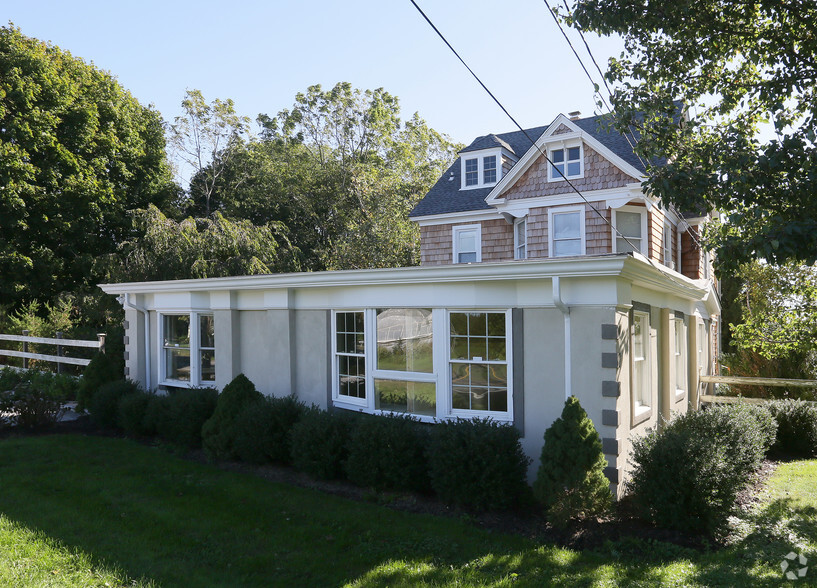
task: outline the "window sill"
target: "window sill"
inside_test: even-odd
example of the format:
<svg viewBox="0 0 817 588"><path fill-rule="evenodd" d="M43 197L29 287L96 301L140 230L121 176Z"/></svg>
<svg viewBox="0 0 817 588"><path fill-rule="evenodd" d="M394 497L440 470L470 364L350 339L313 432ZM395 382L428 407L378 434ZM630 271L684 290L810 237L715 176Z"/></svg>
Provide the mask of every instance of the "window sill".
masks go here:
<svg viewBox="0 0 817 588"><path fill-rule="evenodd" d="M376 409L372 410L365 406L360 405L340 400L333 400L333 407L338 409L351 411L378 416L386 416L390 415L403 416L409 416L420 422L431 424L450 420L480 418L489 418L493 421L512 424L514 419L506 413L493 413L477 411L461 411L453 412L447 416L441 417L414 414L412 413L382 410Z"/></svg>
<svg viewBox="0 0 817 588"><path fill-rule="evenodd" d="M676 403L681 402L686 398L686 391L682 389L676 389L675 394L675 401Z"/></svg>
<svg viewBox="0 0 817 588"><path fill-rule="evenodd" d="M633 406L631 428L643 423L651 418L652 414L652 407L650 406L637 404Z"/></svg>

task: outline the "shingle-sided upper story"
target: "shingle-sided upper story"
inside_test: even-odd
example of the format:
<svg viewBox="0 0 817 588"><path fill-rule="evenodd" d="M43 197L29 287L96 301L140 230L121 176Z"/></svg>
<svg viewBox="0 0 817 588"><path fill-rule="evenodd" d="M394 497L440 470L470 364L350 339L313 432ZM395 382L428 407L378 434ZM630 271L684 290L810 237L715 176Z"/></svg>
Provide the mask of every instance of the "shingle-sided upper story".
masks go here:
<svg viewBox="0 0 817 588"><path fill-rule="evenodd" d="M710 277L709 258L698 249L696 236L704 218L684 218L644 194L641 187L646 169L632 149L632 139L613 130L606 117L572 119L560 114L550 125L509 133L481 136L471 143L409 215L421 228L421 265L506 261L625 252L637 249L643 254L694 279Z"/></svg>

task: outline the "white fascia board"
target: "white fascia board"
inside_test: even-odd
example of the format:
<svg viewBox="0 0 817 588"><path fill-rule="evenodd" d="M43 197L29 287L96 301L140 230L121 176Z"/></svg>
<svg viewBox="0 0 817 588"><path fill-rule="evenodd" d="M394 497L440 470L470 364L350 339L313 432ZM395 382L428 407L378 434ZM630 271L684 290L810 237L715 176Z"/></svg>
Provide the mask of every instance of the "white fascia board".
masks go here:
<svg viewBox="0 0 817 588"><path fill-rule="evenodd" d="M542 208L575 204L582 204L586 201L573 190L564 194L507 200L503 199L494 206L498 212L507 212L511 213L524 211L536 208ZM643 199L653 201L641 191L640 184L631 184L625 187L581 192L589 202L619 199L636 200Z"/></svg>
<svg viewBox="0 0 817 588"><path fill-rule="evenodd" d="M626 254L628 259L622 272L621 276L632 280L634 284L650 289L656 290L675 295L688 299L701 300L707 296L708 288L704 287L697 281L691 279L660 264L654 263L639 253Z"/></svg>
<svg viewBox="0 0 817 588"><path fill-rule="evenodd" d="M419 227L470 222L476 222L486 220L497 220L503 218L494 210L487 211L483 210L477 211L470 211L432 215L410 218L411 222L416 222Z"/></svg>
<svg viewBox="0 0 817 588"><path fill-rule="evenodd" d="M563 124L573 132L557 135L558 140L567 140L579 138L590 146L623 172L641 182L645 179L643 173L617 155L592 136L586 133L561 113L543 133L533 146L528 150L511 170L508 175L503 177L485 199L486 203L493 206L503 200L501 194L513 185L527 170L536 160L541 153L547 151L545 145L553 139L553 132Z"/></svg>

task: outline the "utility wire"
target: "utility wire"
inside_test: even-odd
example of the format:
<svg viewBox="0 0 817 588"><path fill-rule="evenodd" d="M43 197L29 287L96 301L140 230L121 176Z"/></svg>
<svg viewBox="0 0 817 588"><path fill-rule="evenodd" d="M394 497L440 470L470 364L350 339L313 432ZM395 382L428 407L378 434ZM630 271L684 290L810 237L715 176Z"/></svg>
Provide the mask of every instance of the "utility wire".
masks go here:
<svg viewBox="0 0 817 588"><path fill-rule="evenodd" d="M557 16L547 0L543 1L557 26L568 44L577 60L607 109L610 114L613 114L613 110L604 97L598 90L598 86L586 67L582 59L578 54ZM596 68L607 91L608 95L612 98L613 93L607 82L605 77L580 27L576 28L589 56ZM636 151L634 141L637 141L634 130L628 125L629 132L632 136L632 140L626 132L622 134L645 170L647 169L647 164ZM686 231L696 246L702 250L701 244L688 226ZM668 203L667 208L673 212L681 221L685 220L673 204ZM565 8L570 13L570 8L567 3L567 0L561 0Z"/></svg>
<svg viewBox="0 0 817 588"><path fill-rule="evenodd" d="M612 230L616 234L632 247L635 252L639 250L637 245L619 231L605 215L589 202L587 198L564 174L554 163L530 135L516 120L469 66L414 0L409 0L415 8L480 85L499 107L525 136L550 165L570 187ZM659 271L664 273L660 266L647 255L643 255L645 259ZM686 285L676 280L669 274L665 274L668 278L679 286L686 287ZM644 235L645 245L649 243L649 235Z"/></svg>

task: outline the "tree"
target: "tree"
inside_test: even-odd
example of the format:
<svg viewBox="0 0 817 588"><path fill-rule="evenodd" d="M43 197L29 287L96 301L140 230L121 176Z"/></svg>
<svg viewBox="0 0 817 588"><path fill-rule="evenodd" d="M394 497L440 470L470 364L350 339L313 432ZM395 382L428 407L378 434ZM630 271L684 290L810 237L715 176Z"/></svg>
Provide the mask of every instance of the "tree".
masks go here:
<svg viewBox="0 0 817 588"><path fill-rule="evenodd" d="M287 244L281 225L257 226L245 220L230 221L217 212L206 218L188 218L179 222L168 218L153 205L145 210L138 210L133 213L137 236L121 244L117 252L99 261L109 281L140 281L219 277L260 274L296 270L292 255L281 251L280 243Z"/></svg>
<svg viewBox="0 0 817 588"><path fill-rule="evenodd" d="M650 166L646 188L651 193L685 211L720 211L727 214L725 222L714 224L708 236L718 250L721 269L733 269L749 259L764 259L776 265L795 259L812 265L817 259L817 120L813 114L817 100L817 37L813 33L817 5L811 0L684 0L660 3L649 0L578 0L570 21L583 29L605 35L618 34L624 37L626 52L620 59L611 59L607 78L617 84L613 97L618 130L642 135L636 149L647 162L666 162L665 166ZM772 132L769 138L760 132L767 121ZM679 100L685 116L678 117Z"/></svg>
<svg viewBox="0 0 817 588"><path fill-rule="evenodd" d="M248 131L249 119L236 114L233 99L224 100L216 99L208 104L199 89L188 90L182 103L185 115L176 118L169 128L170 142L176 154L193 172L190 184L190 196L186 212L199 216L209 216L212 211L211 200L216 184L229 163L231 155L242 142Z"/></svg>
<svg viewBox="0 0 817 588"><path fill-rule="evenodd" d="M609 482L604 473L607 462L602 449L602 444L597 431L576 397L572 396L565 401L562 414L545 432L538 473L533 487L535 496L547 510L549 518L554 525L564 527L573 518L584 518L601 514L610 508L612 501Z"/></svg>
<svg viewBox="0 0 817 588"><path fill-rule="evenodd" d="M94 258L114 251L129 234L131 225L126 210L155 204L163 207L176 193L166 158L162 121L158 111L142 106L110 75L52 45L24 36L17 27L0 27L0 224L0 300L13 306L37 299L45 303L63 292L91 289L98 279L92 272Z"/></svg>
<svg viewBox="0 0 817 588"><path fill-rule="evenodd" d="M433 130L416 114L404 123L400 120L398 100L382 89L361 91L346 83L340 83L326 92L318 84L297 95L293 108L283 110L274 118L264 115L258 117L262 130L259 139L233 147L229 163L220 176L212 201L226 217L245 218L257 224L277 220L288 226L290 239L300 252L302 268L311 270L401 266L419 263L418 229L408 219L408 214L455 157L458 147L447 137Z"/></svg>

